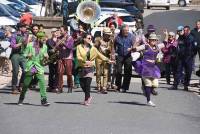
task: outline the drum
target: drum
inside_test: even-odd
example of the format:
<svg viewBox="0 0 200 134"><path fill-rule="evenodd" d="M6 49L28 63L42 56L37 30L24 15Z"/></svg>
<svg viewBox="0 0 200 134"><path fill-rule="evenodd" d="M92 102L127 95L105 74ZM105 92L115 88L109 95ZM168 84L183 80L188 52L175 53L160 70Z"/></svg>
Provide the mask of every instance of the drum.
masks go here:
<svg viewBox="0 0 200 134"><path fill-rule="evenodd" d="M8 41L2 41L0 42L1 46L4 50L1 54L0 52L0 57L2 57L9 58L11 53L11 48L8 46L10 46L10 42Z"/></svg>

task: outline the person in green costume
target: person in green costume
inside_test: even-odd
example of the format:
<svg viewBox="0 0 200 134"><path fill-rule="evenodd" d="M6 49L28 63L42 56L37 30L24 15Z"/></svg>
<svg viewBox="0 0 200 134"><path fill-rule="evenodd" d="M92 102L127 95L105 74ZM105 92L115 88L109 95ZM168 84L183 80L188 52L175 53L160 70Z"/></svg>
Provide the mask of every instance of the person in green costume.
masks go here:
<svg viewBox="0 0 200 134"><path fill-rule="evenodd" d="M24 55L26 57L27 61L25 65L25 76L23 88L19 98L18 105L22 105L25 97L26 92L30 84L33 77L37 78L39 84L41 99L41 104L44 106L48 106L51 104L47 102L47 98L45 85L44 70L44 64L43 66L44 61L47 61L48 57L47 51L47 47L45 43L45 33L41 32L38 32L36 36L37 36L37 38L35 42L32 42L28 44L25 50Z"/></svg>

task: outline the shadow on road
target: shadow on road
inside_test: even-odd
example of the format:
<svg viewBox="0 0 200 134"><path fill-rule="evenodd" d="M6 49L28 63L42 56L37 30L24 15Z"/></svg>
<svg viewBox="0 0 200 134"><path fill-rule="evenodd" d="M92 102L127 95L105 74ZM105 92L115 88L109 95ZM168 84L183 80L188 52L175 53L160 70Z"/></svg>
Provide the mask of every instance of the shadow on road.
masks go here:
<svg viewBox="0 0 200 134"><path fill-rule="evenodd" d="M139 95L143 95L141 96L145 95L143 93L135 92L125 92L125 94L130 94Z"/></svg>
<svg viewBox="0 0 200 134"><path fill-rule="evenodd" d="M142 106L146 106L146 104L138 102L132 101L133 102L121 101L110 101L107 103L117 103L122 104L135 105Z"/></svg>
<svg viewBox="0 0 200 134"><path fill-rule="evenodd" d="M24 103L23 104L23 105L34 106L39 106L44 107L44 106L36 104ZM18 106L17 103L3 103L6 105L14 105Z"/></svg>
<svg viewBox="0 0 200 134"><path fill-rule="evenodd" d="M77 105L81 105L81 103L79 102L55 102L53 103L62 104L68 104L72 105L76 104Z"/></svg>

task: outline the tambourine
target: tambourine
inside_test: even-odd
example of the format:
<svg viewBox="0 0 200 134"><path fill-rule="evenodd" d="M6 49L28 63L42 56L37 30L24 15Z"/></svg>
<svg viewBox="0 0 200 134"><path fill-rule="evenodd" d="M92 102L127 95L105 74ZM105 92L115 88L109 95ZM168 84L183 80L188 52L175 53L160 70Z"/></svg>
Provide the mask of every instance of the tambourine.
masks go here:
<svg viewBox="0 0 200 134"><path fill-rule="evenodd" d="M132 52L131 54L132 58L132 61L137 61L140 57L141 56L140 52Z"/></svg>

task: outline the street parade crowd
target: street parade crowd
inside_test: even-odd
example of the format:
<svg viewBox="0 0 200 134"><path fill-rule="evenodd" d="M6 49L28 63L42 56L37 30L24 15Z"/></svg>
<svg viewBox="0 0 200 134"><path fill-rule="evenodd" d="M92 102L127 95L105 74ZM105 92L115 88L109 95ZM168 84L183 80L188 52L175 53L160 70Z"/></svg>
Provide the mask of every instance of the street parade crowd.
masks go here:
<svg viewBox="0 0 200 134"><path fill-rule="evenodd" d="M38 84L41 98L41 103L43 106L47 106L51 104L47 101L47 92L62 93L65 89L63 85L64 81L62 80L65 74L67 77L67 92L71 94L74 88L81 88L85 95L84 101L81 104L88 106L91 104L93 98L90 94L92 78L95 72L96 80L96 85L97 93L102 94L106 94L110 91L121 92L127 92L129 89L132 73L132 67L134 67L134 71L140 76L141 80L142 90L147 100L147 105L152 106L156 106L151 100L151 94L156 95L159 93L155 90L159 85L158 81L161 76L160 70L156 63L162 62L165 66L165 75L167 84L170 84L171 80L170 76L173 75L173 86L169 89L173 90L177 90L180 82L182 82L184 86L184 90L188 91L188 87L191 79L192 71L194 71L195 57L197 53L200 55L200 20L196 21L196 26L193 30L190 26L179 26L173 31L169 31L166 29L162 29L163 33L163 40L157 33L158 29L153 25L148 25L146 34L138 24L136 30L130 32L128 25L125 25L121 19L114 16L102 30L100 35L93 37L90 32L89 27L79 20L78 26L78 30L73 31L69 31L68 26L64 25L59 28L51 28L51 37L48 37L44 30L42 25L32 24L18 23L17 27L17 31L13 33L10 26L5 27L5 35L10 44L11 53L9 59L1 60L1 67L7 60L11 60L12 66L12 94L20 94L18 104L22 106L27 90L35 88ZM44 74L45 72L45 66L49 66L48 83L45 82ZM20 67L22 72L20 79L18 79L19 71ZM200 75L198 70L196 75ZM119 32L116 32L118 27Z"/></svg>

